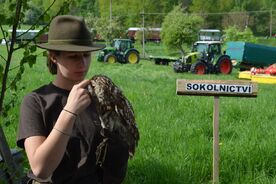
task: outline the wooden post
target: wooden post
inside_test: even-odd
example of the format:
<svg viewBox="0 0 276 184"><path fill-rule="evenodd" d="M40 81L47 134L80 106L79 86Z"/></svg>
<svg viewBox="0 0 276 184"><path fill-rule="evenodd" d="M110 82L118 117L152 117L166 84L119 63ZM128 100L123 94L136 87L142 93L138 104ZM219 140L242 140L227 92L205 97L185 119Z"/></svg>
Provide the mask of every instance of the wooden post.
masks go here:
<svg viewBox="0 0 276 184"><path fill-rule="evenodd" d="M214 96L213 117L213 184L219 184L219 96L234 97L257 97L257 84L253 82L244 81L238 80L188 80L184 80L177 79L177 89L176 93L179 95L184 95L207 96Z"/></svg>
<svg viewBox="0 0 276 184"><path fill-rule="evenodd" d="M214 101L213 118L213 182L214 184L218 184L219 182L219 96L214 96Z"/></svg>

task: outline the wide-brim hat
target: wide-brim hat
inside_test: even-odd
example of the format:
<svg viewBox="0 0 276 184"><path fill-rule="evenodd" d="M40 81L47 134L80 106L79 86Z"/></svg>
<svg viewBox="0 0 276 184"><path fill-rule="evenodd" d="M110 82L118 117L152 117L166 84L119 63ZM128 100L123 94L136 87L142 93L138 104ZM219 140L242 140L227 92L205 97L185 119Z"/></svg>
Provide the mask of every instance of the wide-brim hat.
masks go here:
<svg viewBox="0 0 276 184"><path fill-rule="evenodd" d="M81 52L96 51L104 48L106 46L103 44L95 44L93 41L93 37L87 27L83 18L78 17L69 15L61 15L56 17L55 17L50 24L48 36L48 41L47 43L39 44L37 46L44 49L58 51L64 51Z"/></svg>

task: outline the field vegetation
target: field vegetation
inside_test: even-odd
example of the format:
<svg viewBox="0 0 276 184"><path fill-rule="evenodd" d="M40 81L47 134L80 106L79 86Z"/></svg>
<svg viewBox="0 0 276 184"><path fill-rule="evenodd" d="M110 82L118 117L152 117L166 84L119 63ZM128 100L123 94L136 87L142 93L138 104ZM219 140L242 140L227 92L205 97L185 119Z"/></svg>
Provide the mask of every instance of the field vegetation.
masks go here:
<svg viewBox="0 0 276 184"><path fill-rule="evenodd" d="M141 60L139 64L109 64L97 62L95 52L90 71L86 77L89 78L96 74L104 74L112 78L115 83L121 88L134 107L141 137L135 157L129 161L129 167L126 179L124 183L129 184L170 183L205 184L211 183L212 175L212 146L213 136L212 131L213 97L176 96L176 79L200 79L223 80L238 80L238 70L234 69L231 75L194 75L190 73L177 73L173 72L172 66L156 65L150 60ZM276 149L275 145L276 133L275 124L276 120L275 111L276 85L258 84L258 98L220 97L220 183L225 184L231 183L238 184L271 184L276 183ZM42 54L42 50L37 50L39 55L35 65L31 68L26 65L22 79L18 86L18 91L15 95L17 99L13 109L9 113L9 117L1 121L11 125L4 128L10 147L15 148L20 103L24 95L42 85L50 82L54 78L49 73L46 66L46 58ZM145 50L149 53L160 53L160 45L152 44ZM17 66L23 53L18 52L13 58L12 65ZM7 98L12 97L14 95L7 95ZM24 170L28 169L27 163ZM0 50L4 51L1 45Z"/></svg>

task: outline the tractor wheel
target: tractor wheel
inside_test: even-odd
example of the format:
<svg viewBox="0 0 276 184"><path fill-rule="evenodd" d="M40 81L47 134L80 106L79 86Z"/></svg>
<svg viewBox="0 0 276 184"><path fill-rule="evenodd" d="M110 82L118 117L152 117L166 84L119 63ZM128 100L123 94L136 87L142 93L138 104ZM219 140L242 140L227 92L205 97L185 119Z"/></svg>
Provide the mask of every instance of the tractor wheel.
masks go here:
<svg viewBox="0 0 276 184"><path fill-rule="evenodd" d="M233 66L231 61L229 57L223 56L217 61L216 68L216 72L219 73L226 74L230 74L232 71Z"/></svg>
<svg viewBox="0 0 276 184"><path fill-rule="evenodd" d="M117 57L113 54L107 54L104 58L104 62L107 62L112 64L117 62Z"/></svg>
<svg viewBox="0 0 276 184"><path fill-rule="evenodd" d="M155 61L154 61L156 65L160 65L161 61L159 59L155 59Z"/></svg>
<svg viewBox="0 0 276 184"><path fill-rule="evenodd" d="M179 61L177 61L173 63L173 68L174 72L178 73L181 72L182 72L182 63Z"/></svg>
<svg viewBox="0 0 276 184"><path fill-rule="evenodd" d="M137 64L138 63L140 59L139 55L137 51L131 50L133 51L129 51L126 55L125 57L126 61L127 62L131 64Z"/></svg>
<svg viewBox="0 0 276 184"><path fill-rule="evenodd" d="M202 75L207 73L207 67L205 63L201 61L197 61L196 63L192 64L190 70L192 73Z"/></svg>

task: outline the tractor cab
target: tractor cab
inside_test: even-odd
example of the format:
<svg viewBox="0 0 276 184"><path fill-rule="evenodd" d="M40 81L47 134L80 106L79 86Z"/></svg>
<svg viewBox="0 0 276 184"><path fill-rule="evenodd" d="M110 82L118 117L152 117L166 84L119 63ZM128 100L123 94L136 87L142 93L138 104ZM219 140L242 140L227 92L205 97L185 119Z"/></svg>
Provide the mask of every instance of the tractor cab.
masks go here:
<svg viewBox="0 0 276 184"><path fill-rule="evenodd" d="M114 39L111 43L111 47L113 47L117 50L121 52L127 51L126 50L134 47L133 44L133 42L131 40L127 39Z"/></svg>
<svg viewBox="0 0 276 184"><path fill-rule="evenodd" d="M210 61L215 58L214 57L222 54L221 51L221 44L223 44L219 41L198 41L193 45L192 52L199 54L201 54L203 56L208 57L209 62Z"/></svg>
<svg viewBox="0 0 276 184"><path fill-rule="evenodd" d="M199 41L197 42L193 45L192 52L197 52L201 53L202 52L206 52L208 54L221 54L221 42L215 41Z"/></svg>
<svg viewBox="0 0 276 184"><path fill-rule="evenodd" d="M110 63L116 63L114 62L125 63L129 63L134 64L138 63L140 59L139 52L138 50L134 48L132 40L128 39L113 39L110 47L107 47L100 52L99 52L97 61L102 61Z"/></svg>
<svg viewBox="0 0 276 184"><path fill-rule="evenodd" d="M201 29L200 31L199 29L198 37L198 41L221 41L221 31L217 29Z"/></svg>

